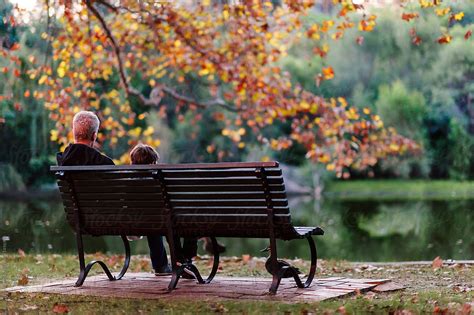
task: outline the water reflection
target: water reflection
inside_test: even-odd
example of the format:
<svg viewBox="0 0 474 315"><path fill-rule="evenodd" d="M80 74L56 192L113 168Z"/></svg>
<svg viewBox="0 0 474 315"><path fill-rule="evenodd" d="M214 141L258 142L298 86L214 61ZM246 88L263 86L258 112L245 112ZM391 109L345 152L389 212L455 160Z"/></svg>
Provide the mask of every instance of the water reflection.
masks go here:
<svg viewBox="0 0 474 315"><path fill-rule="evenodd" d="M444 258L463 259L474 259L474 238L473 234L474 210L474 200L444 201L352 201L326 200L318 204L310 198L292 198L290 204L294 225L319 225L325 229L326 235L318 238L318 250L321 257L359 261L429 260L439 255ZM58 201L24 202L12 201L0 201L0 236L7 236L11 239L6 242L6 251L13 252L21 248L28 253L56 253L75 252L75 240L71 229L65 221L63 207ZM263 255L258 251L267 245L268 241L264 239L222 239L228 248L226 255L239 255L246 253L258 256ZM121 241L116 237L91 237L86 239L86 251L122 252ZM307 244L303 241L281 242L279 248L279 256L308 258ZM146 241L137 241L132 244L133 253L147 253Z"/></svg>

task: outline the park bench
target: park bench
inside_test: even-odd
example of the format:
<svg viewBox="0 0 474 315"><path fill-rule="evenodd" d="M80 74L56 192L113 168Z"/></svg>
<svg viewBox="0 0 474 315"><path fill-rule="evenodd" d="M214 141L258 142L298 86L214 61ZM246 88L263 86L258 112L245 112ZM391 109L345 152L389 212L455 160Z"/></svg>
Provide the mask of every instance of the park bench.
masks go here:
<svg viewBox="0 0 474 315"><path fill-rule="evenodd" d="M313 235L324 235L320 227L293 227L281 169L277 162L242 163L168 164L117 166L52 166L51 170L55 172L67 219L76 234L80 271L76 286L81 286L93 264L99 264L110 280L117 280L123 277L130 263L130 248L126 235L164 235L168 241L173 272L168 290L173 290L185 269L193 273L199 283L210 283L217 272L219 261L216 237L268 238L270 242L268 263L273 276L270 292L275 294L283 277L293 277L298 287L305 288L311 284L316 270L317 256ZM125 260L123 268L117 276L113 276L103 261L92 261L86 266L84 256L83 235L101 236L110 235L121 236L125 247ZM174 237L210 237L214 248L213 267L207 279L203 279L195 265L188 261L178 262ZM300 279L296 268L277 259L277 239L285 240L304 239L308 241L311 257L311 266L305 282Z"/></svg>

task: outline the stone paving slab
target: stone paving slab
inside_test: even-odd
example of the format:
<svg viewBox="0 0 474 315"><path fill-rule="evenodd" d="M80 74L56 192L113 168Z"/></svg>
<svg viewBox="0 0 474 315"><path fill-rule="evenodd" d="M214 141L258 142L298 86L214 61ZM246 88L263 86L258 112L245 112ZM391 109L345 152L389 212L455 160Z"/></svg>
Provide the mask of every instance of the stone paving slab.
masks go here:
<svg viewBox="0 0 474 315"><path fill-rule="evenodd" d="M291 303L305 301L312 302L342 297L357 293L361 293L371 290L377 286L391 282L387 279L353 279L338 277L315 279L310 287L305 289L297 288L292 279L283 279L277 294L273 296L268 293L272 278L240 277L216 277L211 284L198 284L192 280L180 279L176 290L170 293L166 289L170 280L170 276L164 277L157 277L149 273L127 273L121 281L110 281L103 275L88 277L83 286L78 288L74 287L75 279L71 279L39 285L29 286L20 286L4 289L8 292L39 293L48 293L70 295L83 295L107 297L118 297L150 299L174 298L211 299L219 298L245 300L278 300Z"/></svg>

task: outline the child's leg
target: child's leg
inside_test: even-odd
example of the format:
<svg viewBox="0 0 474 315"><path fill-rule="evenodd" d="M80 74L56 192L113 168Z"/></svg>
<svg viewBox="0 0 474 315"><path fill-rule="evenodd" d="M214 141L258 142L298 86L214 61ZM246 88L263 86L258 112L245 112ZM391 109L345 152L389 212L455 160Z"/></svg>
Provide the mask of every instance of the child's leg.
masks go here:
<svg viewBox="0 0 474 315"><path fill-rule="evenodd" d="M148 244L150 251L150 256L152 264L152 266L155 271L159 271L168 266L168 262L166 252L163 244L163 240L162 236L157 236L153 235L151 236L147 236Z"/></svg>

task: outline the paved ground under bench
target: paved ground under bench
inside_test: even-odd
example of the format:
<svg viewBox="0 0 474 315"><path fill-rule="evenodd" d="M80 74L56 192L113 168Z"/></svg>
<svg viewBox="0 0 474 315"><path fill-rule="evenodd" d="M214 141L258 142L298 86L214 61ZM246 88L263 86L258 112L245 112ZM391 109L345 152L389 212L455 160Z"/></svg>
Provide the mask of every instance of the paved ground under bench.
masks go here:
<svg viewBox="0 0 474 315"><path fill-rule="evenodd" d="M113 297L146 298L144 299L179 298L188 297L194 299L206 299L217 298L255 300L280 300L288 302L317 301L346 296L359 292L363 293L388 282L388 279L354 279L335 277L314 280L310 288L304 289L297 288L292 279L283 279L276 296L269 295L268 290L271 283L271 278L240 277L217 277L209 284L201 285L192 280L180 279L176 290L170 293L166 289L171 277L157 277L149 273L127 273L121 281L109 281L104 275L88 277L83 286L78 288L74 287L75 279L71 279L41 285L14 287L4 290L10 292L49 293L71 295L83 295Z"/></svg>

